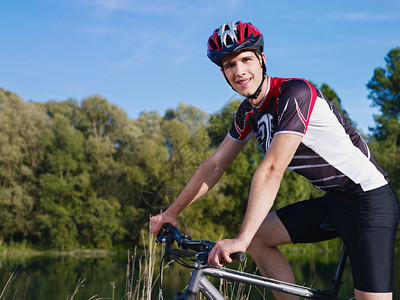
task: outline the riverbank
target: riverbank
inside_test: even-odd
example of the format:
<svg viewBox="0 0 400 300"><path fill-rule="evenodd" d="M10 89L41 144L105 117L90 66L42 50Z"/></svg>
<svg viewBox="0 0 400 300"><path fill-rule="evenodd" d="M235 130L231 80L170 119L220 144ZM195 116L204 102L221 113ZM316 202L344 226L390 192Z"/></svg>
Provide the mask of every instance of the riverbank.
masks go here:
<svg viewBox="0 0 400 300"><path fill-rule="evenodd" d="M127 252L128 250L124 251L105 249L85 249L65 250L67 251L50 249L45 250L41 250L35 249L31 247L26 243L9 243L11 244L2 243L0 246L0 268L1 266L1 260L15 260L20 261L24 259L28 259L34 257L42 256L49 257L55 257L70 256L82 258L98 258L102 257L115 256L121 254L121 252Z"/></svg>
<svg viewBox="0 0 400 300"><path fill-rule="evenodd" d="M120 255L129 251L133 251L136 246L124 249L120 247L117 249L78 249L70 250L40 249L35 249L29 245L26 241L19 243L12 242L8 244L4 242L0 244L0 258L15 259L19 259L24 257L45 256L73 256L85 258L90 258L111 256ZM323 253L335 255L339 252L342 246L342 242L338 239L333 239L333 240L316 243L305 244L287 245L280 246L281 251L287 255L297 255L302 254L307 257L311 257L314 255ZM400 237L396 241L395 252L396 254L400 253ZM143 246L139 246L137 250L138 254L140 255L144 254Z"/></svg>
<svg viewBox="0 0 400 300"><path fill-rule="evenodd" d="M75 294L77 299L89 299L97 294L97 299L135 299L133 295L153 294L152 300L157 298L159 282L159 268L162 249L160 245L154 243L154 239L146 237L145 249L141 248L135 257L134 252L111 250L90 249L70 251L43 251L33 250L28 247L15 246L4 250L6 245L1 245L0 262L4 264L0 268L0 282L5 283L10 277L10 273L15 270L15 275L11 278L12 282L7 289L0 285L0 293L5 289L10 296L15 293L23 299L23 292L29 294L31 299L36 300L51 299L56 294L65 299L71 300ZM305 245L289 245L281 248L292 265L295 276L299 282L312 285L318 288L328 288L339 256L341 243L328 242ZM170 299L176 291L184 289L188 279L188 270L175 264L165 269L164 274L163 294L165 299ZM346 299L350 298L353 292L351 273L348 264L344 277L345 284L342 289ZM253 273L256 267L249 257L247 264L247 271ZM400 258L396 254L395 270L400 270ZM396 271L396 281L400 275ZM400 292L397 287L396 296ZM177 286L180 282L184 286ZM255 299L262 299L258 295Z"/></svg>

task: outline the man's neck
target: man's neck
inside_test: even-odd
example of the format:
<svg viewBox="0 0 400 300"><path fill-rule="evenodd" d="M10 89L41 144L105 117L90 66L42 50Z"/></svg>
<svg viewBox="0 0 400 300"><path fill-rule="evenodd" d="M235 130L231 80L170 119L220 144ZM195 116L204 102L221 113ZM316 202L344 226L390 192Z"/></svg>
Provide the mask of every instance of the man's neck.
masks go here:
<svg viewBox="0 0 400 300"><path fill-rule="evenodd" d="M269 89L269 85L270 77L268 76L267 75L262 85L262 89L259 95L256 99L248 98L247 100L254 106L252 107L257 107L261 106L263 102L264 102L267 95L267 93Z"/></svg>

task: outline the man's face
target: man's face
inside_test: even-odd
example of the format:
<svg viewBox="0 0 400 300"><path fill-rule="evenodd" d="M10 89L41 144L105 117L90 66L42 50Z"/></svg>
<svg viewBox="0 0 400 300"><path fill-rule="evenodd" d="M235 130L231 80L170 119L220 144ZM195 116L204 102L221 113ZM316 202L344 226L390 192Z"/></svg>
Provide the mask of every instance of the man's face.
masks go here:
<svg viewBox="0 0 400 300"><path fill-rule="evenodd" d="M223 58L222 63L222 70L233 89L243 96L248 97L254 94L258 88L262 81L263 77L262 59L265 59L258 56L252 51L244 51L237 54L232 54L227 56Z"/></svg>

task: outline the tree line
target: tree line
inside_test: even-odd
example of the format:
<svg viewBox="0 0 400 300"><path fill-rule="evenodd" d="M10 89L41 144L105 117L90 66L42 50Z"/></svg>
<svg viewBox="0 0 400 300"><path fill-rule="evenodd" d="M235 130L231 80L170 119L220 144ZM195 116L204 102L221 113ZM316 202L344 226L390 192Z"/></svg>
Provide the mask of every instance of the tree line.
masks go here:
<svg viewBox="0 0 400 300"><path fill-rule="evenodd" d="M158 213L173 202L203 160L211 154L226 135L240 100L232 101L218 112L209 115L195 107L181 103L178 108L167 110L163 116L156 112L144 112L136 119L132 119L120 108L98 94L81 100L49 101L45 103L26 102L12 92L0 88L0 243L27 241L34 247L43 249L110 248L137 243L140 239L140 230L146 227L150 216ZM220 182L201 200L196 202L180 216L180 225L189 234L200 234L211 239L232 236L238 231L245 211L252 176L263 157L263 153L254 138L226 171ZM400 194L399 167L400 126L399 122L400 104L400 48L393 48L387 56L385 68L377 67L367 86L372 104L380 108L380 114L375 117L376 127L370 129L372 134L365 137L378 162L387 170L395 190ZM286 172L274 208L321 194L305 180L292 172ZM336 94L326 83L319 87L351 123L352 122Z"/></svg>

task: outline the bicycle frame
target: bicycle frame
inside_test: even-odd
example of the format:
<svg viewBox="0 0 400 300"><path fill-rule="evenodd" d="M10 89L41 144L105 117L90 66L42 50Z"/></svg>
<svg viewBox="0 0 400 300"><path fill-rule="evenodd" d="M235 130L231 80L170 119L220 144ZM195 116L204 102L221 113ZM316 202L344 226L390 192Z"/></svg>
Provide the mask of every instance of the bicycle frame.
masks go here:
<svg viewBox="0 0 400 300"><path fill-rule="evenodd" d="M173 300L182 300L186 299L195 300L200 291L208 300L224 300L224 298L215 286L208 280L207 276L216 277L269 289L306 298L317 299L328 299L333 300L338 298L339 289L342 283L341 280L348 255L345 245L343 245L340 257L332 283L330 291L320 290L263 277L226 268L216 268L207 265L207 258L209 252L216 243L204 240L191 240L191 237L180 233L177 228L169 224L165 224L157 237L156 242L162 242L167 244L166 253L171 252L171 246L176 241L180 249L189 249L196 252L189 252L189 255L196 255L196 260L194 266L190 268L193 270L190 281L185 293L177 292L174 297ZM231 258L243 261L246 255L242 252L231 254ZM325 230L330 230L330 227L324 225ZM187 251L184 256L188 255Z"/></svg>
<svg viewBox="0 0 400 300"><path fill-rule="evenodd" d="M332 287L330 292L292 284L251 274L230 269L208 267L204 268L199 261L196 262L193 270L189 284L185 293L183 294L178 292L173 299L178 300L188 299L195 300L199 290L208 300L224 300L224 298L215 286L208 280L207 276L226 279L273 290L311 299L339 299L337 297L345 264L347 257L347 253L344 245L342 251L334 279L332 279Z"/></svg>

